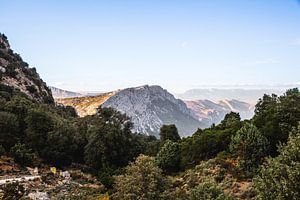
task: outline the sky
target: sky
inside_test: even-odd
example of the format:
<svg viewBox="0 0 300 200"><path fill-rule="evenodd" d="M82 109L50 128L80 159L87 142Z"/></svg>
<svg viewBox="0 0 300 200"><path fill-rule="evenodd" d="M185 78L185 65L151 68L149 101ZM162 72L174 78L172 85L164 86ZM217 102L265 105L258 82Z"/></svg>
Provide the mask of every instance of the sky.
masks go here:
<svg viewBox="0 0 300 200"><path fill-rule="evenodd" d="M148 84L153 85L160 85L172 92L182 92L188 89L197 88L207 85L271 85L300 83L300 2L296 0L120 0L43 0L0 0L0 31L7 36L14 51L20 54L29 65L36 68L40 75L47 84L72 91L106 91Z"/></svg>

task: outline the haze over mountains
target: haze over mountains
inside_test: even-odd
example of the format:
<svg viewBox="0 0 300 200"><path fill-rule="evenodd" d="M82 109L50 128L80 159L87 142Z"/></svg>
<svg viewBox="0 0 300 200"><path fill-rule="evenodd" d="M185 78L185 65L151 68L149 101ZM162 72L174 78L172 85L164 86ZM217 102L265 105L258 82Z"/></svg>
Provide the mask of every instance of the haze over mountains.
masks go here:
<svg viewBox="0 0 300 200"><path fill-rule="evenodd" d="M278 95L282 94L289 88L298 87L295 85L287 87L287 86L268 88L203 88L187 90L186 92L179 94L175 94L176 97L181 99L188 100L192 100L205 99L213 101L218 101L226 99L235 99L240 101L244 101L250 103L255 104L258 100L260 98L265 94L278 94Z"/></svg>

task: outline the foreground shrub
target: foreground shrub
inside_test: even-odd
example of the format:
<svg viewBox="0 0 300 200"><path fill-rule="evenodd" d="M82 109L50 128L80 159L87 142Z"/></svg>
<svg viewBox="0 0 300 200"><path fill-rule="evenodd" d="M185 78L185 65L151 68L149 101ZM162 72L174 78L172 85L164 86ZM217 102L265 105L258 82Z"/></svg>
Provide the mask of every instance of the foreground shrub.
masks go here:
<svg viewBox="0 0 300 200"><path fill-rule="evenodd" d="M168 185L166 179L162 176L162 171L156 166L152 157L141 155L136 160L136 161L128 166L125 174L116 177L116 183L115 188L116 192L112 195L112 199L119 200L151 200L162 199L162 195Z"/></svg>
<svg viewBox="0 0 300 200"><path fill-rule="evenodd" d="M173 142L169 140L167 140L161 149L156 157L156 162L158 166L166 172L173 172L178 170L179 168L180 160L179 145L175 142Z"/></svg>
<svg viewBox="0 0 300 200"><path fill-rule="evenodd" d="M298 130L291 134L289 138L288 142L286 146L280 146L279 151L280 155L275 158L269 158L266 164L262 167L260 175L255 179L255 187L257 191L258 195L258 199L269 200L293 200L300 199L300 161L300 131Z"/></svg>
<svg viewBox="0 0 300 200"><path fill-rule="evenodd" d="M267 139L262 135L254 125L247 123L233 136L232 137L230 145L230 149L231 153L237 157L238 166L241 170L248 171L252 171L256 169L262 162L264 157L267 155L268 143Z"/></svg>
<svg viewBox="0 0 300 200"><path fill-rule="evenodd" d="M33 153L31 149L29 149L23 144L21 144L19 143L12 147L10 153L11 155L17 163L23 166L32 165L35 159L36 159L36 155Z"/></svg>
<svg viewBox="0 0 300 200"><path fill-rule="evenodd" d="M233 198L231 196L224 193L223 190L214 183L210 182L204 182L202 183L190 191L188 196L188 200L233 200Z"/></svg>

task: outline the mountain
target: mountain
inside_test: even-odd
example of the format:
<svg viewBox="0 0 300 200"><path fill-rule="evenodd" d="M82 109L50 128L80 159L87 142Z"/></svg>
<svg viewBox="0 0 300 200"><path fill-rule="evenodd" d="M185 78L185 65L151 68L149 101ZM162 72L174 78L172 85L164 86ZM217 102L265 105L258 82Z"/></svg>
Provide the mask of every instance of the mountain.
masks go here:
<svg viewBox="0 0 300 200"><path fill-rule="evenodd" d="M98 96L90 97L82 97L62 99L58 99L57 102L75 107L75 108L81 116L96 113L96 108L100 106L105 107L111 107L123 113L125 113L133 120L135 131L146 134L158 136L160 127L164 124L175 124L177 127L181 136L185 136L190 135L196 131L200 127L206 126L196 119L196 117L191 110L187 108L186 104L181 100L177 99L170 93L159 86L150 86L146 85L139 87L125 89L103 94Z"/></svg>
<svg viewBox="0 0 300 200"><path fill-rule="evenodd" d="M59 104L61 104L71 106L75 108L79 116L84 117L84 116L96 114L97 108L101 105L109 98L114 95L115 95L116 92L108 92L110 93L106 93L96 96L85 96L81 97L65 98L60 98L54 100Z"/></svg>
<svg viewBox="0 0 300 200"><path fill-rule="evenodd" d="M49 88L51 89L53 97L56 99L59 98L68 98L77 97L86 96L83 94L79 93L65 90L61 89L51 86Z"/></svg>
<svg viewBox="0 0 300 200"><path fill-rule="evenodd" d="M277 88L271 89L273 88L261 89L249 89L231 88L233 89L227 88L204 88L200 89L192 89L185 92L181 94L177 94L176 97L182 99L187 100L191 100L206 99L212 101L217 101L227 99L236 99L240 101L255 103L265 94L273 94L271 93L278 94L278 95L284 93L286 89L284 88Z"/></svg>
<svg viewBox="0 0 300 200"><path fill-rule="evenodd" d="M215 102L208 100L197 100L193 101L185 101L186 104L188 108L192 110L197 117L199 121L203 121L203 122L211 124L213 123L218 124L223 119L226 114L232 112L236 112L240 113L241 118L244 119L250 119L254 114L254 106L248 103L239 101L237 100L222 100Z"/></svg>
<svg viewBox="0 0 300 200"><path fill-rule="evenodd" d="M135 130L138 132L146 133L154 135L158 135L160 127L164 124L175 124L177 127L181 136L185 136L190 135L195 132L198 128L204 126L200 122L196 120L194 115L187 107L185 103L181 100L177 99L170 93L159 86L150 86L146 85L139 87L133 88L129 88L119 91L114 95L105 101L102 105L104 107L111 107L116 109L126 114L131 117L133 122L135 125Z"/></svg>
<svg viewBox="0 0 300 200"><path fill-rule="evenodd" d="M41 79L35 68L30 68L28 64L22 60L21 56L13 51L10 47L7 37L3 34L0 33L0 84L3 87L7 87L13 88L16 92L20 92L26 94L30 98L39 102L48 103L54 103L54 99L53 99L51 91L47 86L45 82Z"/></svg>

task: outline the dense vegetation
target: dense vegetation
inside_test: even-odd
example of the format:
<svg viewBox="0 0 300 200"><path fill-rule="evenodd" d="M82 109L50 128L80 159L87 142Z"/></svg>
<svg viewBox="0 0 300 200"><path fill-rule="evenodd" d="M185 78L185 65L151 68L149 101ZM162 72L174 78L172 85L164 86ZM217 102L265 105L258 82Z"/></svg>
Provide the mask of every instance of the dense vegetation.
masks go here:
<svg viewBox="0 0 300 200"><path fill-rule="evenodd" d="M241 121L239 114L235 113L228 113L220 124L203 130L199 129L192 136L181 139L175 125L166 125L161 128L160 139L149 136L132 133L132 124L127 116L109 108L99 108L96 115L79 118L73 108L58 105L37 103L9 86L0 85L0 149L1 155L8 155L14 158L20 165L29 166L35 166L43 163L60 167L68 166L75 162L85 166L88 171L98 176L99 180L108 188L113 199L234 199L234 195L225 188L228 174L237 180L254 180L254 187L245 198L274 199L299 199L299 174L300 130L297 125L300 118L300 92L296 89L289 90L281 97L265 95L257 104L255 115L252 120ZM180 187L172 180L178 175L183 176L184 186ZM204 171L211 168L214 173Z"/></svg>

